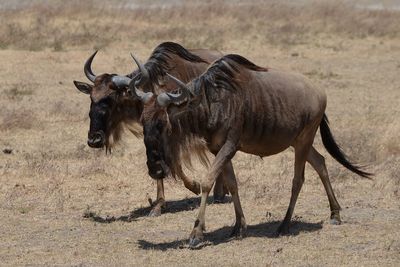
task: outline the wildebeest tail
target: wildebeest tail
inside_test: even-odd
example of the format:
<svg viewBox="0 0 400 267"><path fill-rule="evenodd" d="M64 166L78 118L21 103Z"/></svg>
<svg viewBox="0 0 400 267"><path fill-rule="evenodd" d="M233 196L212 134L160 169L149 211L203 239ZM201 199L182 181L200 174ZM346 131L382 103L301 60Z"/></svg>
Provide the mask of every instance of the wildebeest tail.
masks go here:
<svg viewBox="0 0 400 267"><path fill-rule="evenodd" d="M327 117L324 113L323 121L322 119L320 126L320 131L322 139L323 144L331 156L335 159L342 165L351 171L363 177L367 178L371 178L373 174L364 171L358 166L350 162L348 158L339 146L335 141L329 127L329 122Z"/></svg>

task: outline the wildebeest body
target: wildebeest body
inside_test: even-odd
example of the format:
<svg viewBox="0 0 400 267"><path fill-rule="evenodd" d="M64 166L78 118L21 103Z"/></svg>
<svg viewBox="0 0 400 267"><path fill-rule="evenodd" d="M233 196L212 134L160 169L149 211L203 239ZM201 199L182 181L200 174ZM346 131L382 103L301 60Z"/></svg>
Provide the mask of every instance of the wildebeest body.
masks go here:
<svg viewBox="0 0 400 267"><path fill-rule="evenodd" d="M324 145L330 154L348 169L366 178L371 175L351 163L336 143L330 132L327 119L325 115L326 101L325 93L313 86L305 76L259 67L239 55L227 55L213 63L202 75L186 85L174 77L170 76L181 88L181 93L153 95L144 99L143 121L146 150L152 152L148 157L149 173L159 173L166 166L176 168L180 161L180 150L195 137L205 140L209 150L216 155L207 175L207 179L202 184L202 197L199 214L190 237L190 243L193 247L202 239L205 226L205 210L207 197L215 180L220 174L224 174L224 181L230 190L235 208L236 222L232 233L239 236L247 229L239 198L237 184L233 170L231 160L238 150L260 156L267 156L281 152L290 146L294 147L295 153L294 176L290 203L285 217L277 232L287 233L297 198L304 180L304 169L306 161L310 163L318 173L327 193L331 211L332 222L340 223L340 206L335 197L331 186L323 157L312 146L317 129L321 126L321 134ZM140 93L131 83L130 88L136 92L137 98Z"/></svg>

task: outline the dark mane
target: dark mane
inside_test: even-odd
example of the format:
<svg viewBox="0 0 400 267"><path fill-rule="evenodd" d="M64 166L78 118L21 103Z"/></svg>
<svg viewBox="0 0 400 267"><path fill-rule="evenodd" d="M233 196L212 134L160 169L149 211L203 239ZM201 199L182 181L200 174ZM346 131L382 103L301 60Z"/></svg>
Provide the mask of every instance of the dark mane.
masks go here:
<svg viewBox="0 0 400 267"><path fill-rule="evenodd" d="M174 68L170 64L173 54L174 55L184 60L191 62L200 63L204 63L209 64L209 62L190 52L179 44L172 42L164 42L156 47L153 51L149 59L145 64L146 69L149 71L150 79L152 81L158 81L158 76L164 76L172 68Z"/></svg>
<svg viewBox="0 0 400 267"><path fill-rule="evenodd" d="M265 72L269 69L262 67L258 66L253 63L247 59L239 55L235 54L230 54L220 58L211 65L204 74L194 81L194 86L195 94L198 94L202 88L209 90L216 87L228 90L236 90L239 86L238 82L235 75L240 73L244 70L259 71Z"/></svg>
<svg viewBox="0 0 400 267"><path fill-rule="evenodd" d="M232 62L242 66L248 69L255 71L268 71L268 69L263 67L258 66L252 62L242 56L235 54L229 54L225 56L215 62L216 63L223 60Z"/></svg>
<svg viewBox="0 0 400 267"><path fill-rule="evenodd" d="M207 113L206 108L200 106L199 109L194 109L188 112L169 121L173 132L169 141L169 150L166 154L172 156L166 159L168 164L171 168L172 176L179 175L179 169L183 162L187 168L191 169L191 154L195 154L204 166L208 166L209 163L206 151L208 151L207 146L207 142L203 140L201 133L205 128L209 127L205 121L207 121L205 113ZM243 74L248 70L255 71L268 71L267 69L256 65L245 58L238 55L231 54L223 57L214 62L202 75L193 81L194 89L196 91L204 88L206 91L211 90L215 90L215 88L220 88L228 90L235 90L239 88L238 75ZM206 93L207 98L211 96ZM211 118L215 114L210 114Z"/></svg>

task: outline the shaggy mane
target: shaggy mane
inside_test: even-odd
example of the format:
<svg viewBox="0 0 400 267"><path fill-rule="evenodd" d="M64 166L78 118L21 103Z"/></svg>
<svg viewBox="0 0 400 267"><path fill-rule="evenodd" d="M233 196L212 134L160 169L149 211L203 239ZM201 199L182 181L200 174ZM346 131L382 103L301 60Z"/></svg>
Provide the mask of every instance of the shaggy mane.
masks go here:
<svg viewBox="0 0 400 267"><path fill-rule="evenodd" d="M262 67L258 66L247 59L239 55L235 54L229 54L222 57L213 63L207 70L204 74L194 81L194 94L198 94L203 87L206 90L215 90L215 87L234 91L238 89L239 85L237 80L236 75L241 73L247 70L265 72L269 69Z"/></svg>
<svg viewBox="0 0 400 267"><path fill-rule="evenodd" d="M204 123L207 119L201 115L208 113L204 110L198 112L194 110L189 112L184 116L180 117L171 121L172 133L170 140L168 155L171 155L171 159L169 159L168 166L172 166L171 170L172 176L179 175L179 167L183 162L188 169L192 169L191 155L196 155L200 162L207 167L209 166L209 160L207 154L208 149L205 140L200 138L202 129L207 127ZM206 92L220 88L228 90L236 90L240 88L239 80L238 76L248 71L259 71L266 72L268 69L256 65L240 55L231 54L223 57L216 61L198 78L193 81L194 94L199 94L199 91L204 88Z"/></svg>
<svg viewBox="0 0 400 267"><path fill-rule="evenodd" d="M145 66L149 73L150 79L152 81L159 85L158 77L165 76L174 66L170 64L174 56L175 56L187 61L195 63L204 63L209 64L209 62L194 54L190 52L179 44L172 42L164 42L156 47L153 51Z"/></svg>

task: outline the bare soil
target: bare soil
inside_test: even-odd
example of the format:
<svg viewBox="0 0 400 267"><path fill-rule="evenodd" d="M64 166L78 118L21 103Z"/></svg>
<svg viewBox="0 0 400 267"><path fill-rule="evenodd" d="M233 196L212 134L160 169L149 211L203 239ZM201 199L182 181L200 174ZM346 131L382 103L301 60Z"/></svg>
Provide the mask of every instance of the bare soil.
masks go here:
<svg viewBox="0 0 400 267"><path fill-rule="evenodd" d="M125 13L113 17L109 9L105 9L104 20L99 19L100 10L80 24L99 25L90 36L87 31L74 32L75 17L85 17L78 7L49 9L41 15L45 21L40 22L41 6L1 13L0 43L0 161L0 265L9 266L43 265L78 266L218 266L400 266L400 74L400 44L399 27L400 13L384 11L363 11L329 6L311 5L301 16L291 7L267 3L258 6L260 10L274 9L289 17L271 19L244 2L239 6L229 6L228 13L211 1L200 7L182 6L174 10L136 9L136 20ZM73 80L85 81L83 63L99 42L102 48L92 66L96 73L128 73L134 68L128 53L133 52L144 61L156 45L165 40L174 40L188 47L210 47L241 54L259 65L303 73L328 92L327 112L335 138L349 156L375 174L372 180L357 177L335 162L323 148L318 134L314 145L325 156L334 189L342 209L343 225L329 225L329 205L322 185L315 171L307 167L306 180L297 203L290 235L276 238L275 232L286 211L289 200L293 170L293 150L263 159L238 152L233 161L239 184L239 192L248 225L247 237L241 240L228 238L234 219L233 203L208 204L206 216L207 232L203 246L196 250L188 249L185 245L197 214L199 198L184 188L182 181L166 180L167 208L160 217L146 217L149 210L148 197L155 198L155 183L147 174L145 149L142 140L127 133L122 143L107 156L103 150L92 150L86 144L90 98L74 89ZM197 179L202 179L206 170L198 164L191 174ZM30 32L27 21L35 21L36 33ZM358 28L351 24L351 17L357 18ZM23 38L14 39L12 28ZM110 25L107 31L103 23L106 19ZM121 28L125 35L112 29ZM99 30L105 30L105 35L100 37ZM195 9L203 13L195 15Z"/></svg>

